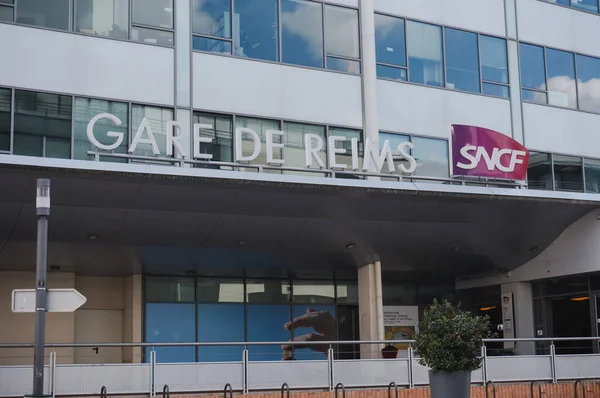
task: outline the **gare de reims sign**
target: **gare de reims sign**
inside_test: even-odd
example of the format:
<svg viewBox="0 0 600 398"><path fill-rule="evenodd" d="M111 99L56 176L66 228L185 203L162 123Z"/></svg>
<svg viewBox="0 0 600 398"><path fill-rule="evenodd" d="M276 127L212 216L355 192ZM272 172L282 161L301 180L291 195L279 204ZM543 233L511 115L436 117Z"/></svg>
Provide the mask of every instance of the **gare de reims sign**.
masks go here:
<svg viewBox="0 0 600 398"><path fill-rule="evenodd" d="M460 125L453 125L451 141L452 153L452 176L463 176L513 180L524 180L526 176L529 153L523 146L504 134L480 127ZM405 141L393 149L387 139L381 145L366 138L362 168L359 170L359 160L358 139L339 136L329 136L326 141L327 167L318 154L326 146L322 136L311 134L304 134L305 164L306 169L317 167L322 169L362 171L381 174L399 172L410 175L416 171L417 161L410 151L414 146L411 142ZM250 128L239 127L234 130L235 149L234 161L241 164L251 162L257 158L263 149L263 144L258 134ZM114 141L109 144L100 143L94 132L94 127L99 120L108 119L117 127L123 123L117 116L107 113L95 115L87 125L87 138L95 148L105 151L113 151L123 144L125 133L110 131L105 135ZM180 124L174 121L168 121L166 127L166 157L176 155L180 157L188 156L181 141L186 137L182 133ZM155 156L161 155L154 133L147 118L144 117L129 146L128 153L134 153L139 144L149 144ZM200 136L201 129L213 129L212 125L196 123L193 127L193 159L198 160L209 161L214 157L210 154L202 153L201 146L212 142L213 138ZM283 149L286 145L274 141L275 136L283 138L285 131L269 130L265 132L266 159L268 164L285 166L285 159L274 159L274 150ZM251 141L252 154L244 154L242 150L242 138ZM347 155L351 155L351 165L338 162L336 155ZM335 144L350 141L350 151ZM401 158L401 162L394 162L394 157Z"/></svg>

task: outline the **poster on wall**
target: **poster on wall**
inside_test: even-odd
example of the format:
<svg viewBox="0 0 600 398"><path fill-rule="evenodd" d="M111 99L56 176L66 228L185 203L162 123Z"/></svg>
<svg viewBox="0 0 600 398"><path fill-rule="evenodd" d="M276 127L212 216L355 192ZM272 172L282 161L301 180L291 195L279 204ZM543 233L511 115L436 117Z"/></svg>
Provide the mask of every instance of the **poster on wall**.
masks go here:
<svg viewBox="0 0 600 398"><path fill-rule="evenodd" d="M502 293L502 312L503 322L502 324L503 338L508 339L515 338L514 324L513 313L513 297L512 293ZM503 344L505 349L515 349L515 342L507 342Z"/></svg>
<svg viewBox="0 0 600 398"><path fill-rule="evenodd" d="M419 316L418 306L383 306L383 308L385 340L412 340L418 330ZM395 344L394 346L399 350L408 350L408 344Z"/></svg>

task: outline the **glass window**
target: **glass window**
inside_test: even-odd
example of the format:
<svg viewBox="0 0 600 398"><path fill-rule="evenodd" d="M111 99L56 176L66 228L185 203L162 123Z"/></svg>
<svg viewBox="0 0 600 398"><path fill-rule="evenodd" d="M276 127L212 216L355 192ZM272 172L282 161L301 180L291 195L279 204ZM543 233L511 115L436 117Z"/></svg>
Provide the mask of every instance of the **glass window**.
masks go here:
<svg viewBox="0 0 600 398"><path fill-rule="evenodd" d="M522 92L522 99L523 101L535 103L540 104L547 104L547 96L546 92L529 90L523 89Z"/></svg>
<svg viewBox="0 0 600 398"><path fill-rule="evenodd" d="M392 67L378 64L376 67L377 73L377 77L387 79L402 81L407 81L407 73L406 69Z"/></svg>
<svg viewBox="0 0 600 398"><path fill-rule="evenodd" d="M410 136L406 135L390 133L379 132L379 139L380 149L381 151L386 140L389 141L393 156L396 168L394 174L402 174L398 167L397 167L402 160L400 155L397 151L398 146L402 143L406 142L410 142ZM387 172L387 166L385 166L383 170ZM410 148L405 149L410 153Z"/></svg>
<svg viewBox="0 0 600 398"><path fill-rule="evenodd" d="M304 0L281 0L282 47L282 61L286 63L312 67L322 68L324 66L323 51L324 40L323 37L323 28L322 24L323 18L322 4L316 2Z"/></svg>
<svg viewBox="0 0 600 398"><path fill-rule="evenodd" d="M599 0L572 0L572 7L575 8L590 12L597 13L599 12L598 1Z"/></svg>
<svg viewBox="0 0 600 398"><path fill-rule="evenodd" d="M530 157L527 174L528 187L531 189L548 190L553 190L551 154L546 153L530 152Z"/></svg>
<svg viewBox="0 0 600 398"><path fill-rule="evenodd" d="M412 150L412 154L418 164L414 174L420 176L448 178L449 176L449 164L448 143L446 140L421 137L412 137L412 142L414 146Z"/></svg>
<svg viewBox="0 0 600 398"><path fill-rule="evenodd" d="M588 293L588 276L574 276L572 277L556 278L545 281L544 286L544 296L549 296L565 294L580 293Z"/></svg>
<svg viewBox="0 0 600 398"><path fill-rule="evenodd" d="M171 109L134 104L132 107L132 135L131 140L132 142L142 122L145 118L148 120L150 129L158 147L161 156L166 156L166 127L167 121L173 120L173 110ZM145 156L155 156L153 152L151 144L139 143L133 153L134 155ZM142 132L142 138L148 138L148 131Z"/></svg>
<svg viewBox="0 0 600 398"><path fill-rule="evenodd" d="M338 281L336 285L336 300L337 304L358 304L358 283L355 281Z"/></svg>
<svg viewBox="0 0 600 398"><path fill-rule="evenodd" d="M10 151L10 142L11 120L11 90L7 89L0 89L0 151Z"/></svg>
<svg viewBox="0 0 600 398"><path fill-rule="evenodd" d="M258 156L252 163L265 165L267 164L266 151L266 132L269 130L279 130L280 126L278 121L272 120L252 118L242 117L236 117L236 128L239 127L248 128L254 131L260 138L262 144L261 146L261 150ZM248 156L252 154L254 150L254 142L245 132L242 136L242 152L243 156ZM283 159L283 150L275 148L273 150L273 159ZM278 135L273 135L273 142L278 143L282 143L282 137Z"/></svg>
<svg viewBox="0 0 600 398"><path fill-rule="evenodd" d="M285 160L285 166L290 167L294 167L305 168L305 144L304 137L308 134L313 134L318 136L322 139L323 145L323 149L317 152L319 157L323 162L327 166L327 158L326 153L327 143L325 127L316 125L288 122L284 122L283 126L284 136L284 142L283 157ZM319 165L315 159L313 159L312 168L319 168ZM291 174L286 171L285 174ZM302 173L304 176L308 173Z"/></svg>
<svg viewBox="0 0 600 398"><path fill-rule="evenodd" d="M441 27L412 21L407 21L407 47L410 76L410 81L421 84L442 87L444 82L442 39L442 34Z"/></svg>
<svg viewBox="0 0 600 398"><path fill-rule="evenodd" d="M346 150L346 154L336 154L336 162L339 164L346 164L348 167L344 170L352 170L352 144L351 140L355 137L358 141L358 162L359 170L362 170L362 166L364 157L364 148L362 136L362 132L357 130L353 130L341 128L331 127L329 129L329 136L334 136L345 137L346 141L336 141L337 148ZM347 175L338 175L337 178L357 178Z"/></svg>
<svg viewBox="0 0 600 398"><path fill-rule="evenodd" d="M231 8L230 0L194 0L193 5L193 33L202 34L218 37L231 38Z"/></svg>
<svg viewBox="0 0 600 398"><path fill-rule="evenodd" d="M121 144L111 152L125 154L127 153L129 139L128 128L129 127L128 104L119 102L101 100L84 98L76 98L74 113L75 117L74 134L74 158L82 160L91 160L94 158L86 154L89 151L97 150L88 139L87 134L87 127L91 119L97 115L103 113L108 113L116 116L122 121L121 125L117 126L110 120L106 119L101 119L96 122L93 130L94 136L101 144L108 145L112 145L116 143L117 138L109 137L106 133L111 132L122 133L124 137ZM101 158L102 161L122 162L126 162L126 159L107 158Z"/></svg>
<svg viewBox="0 0 600 398"><path fill-rule="evenodd" d="M545 0L551 3L558 4L565 6L570 6L570 0Z"/></svg>
<svg viewBox="0 0 600 398"><path fill-rule="evenodd" d="M95 35L105 36L113 38L125 39L129 38L129 0L116 0L112 1L100 0L76 0L75 5L75 30L79 32Z"/></svg>
<svg viewBox="0 0 600 398"><path fill-rule="evenodd" d="M565 107L576 108L577 104L575 80L575 74L574 57L573 53L550 49L546 49L546 59L548 94L548 104Z"/></svg>
<svg viewBox="0 0 600 398"><path fill-rule="evenodd" d="M147 303L145 312L146 326L145 338L147 343L186 343L195 341L195 304L177 304ZM191 346L176 346L174 347L156 347L156 359L158 363L195 362L195 347ZM146 361L149 361L149 354L153 347L146 347Z"/></svg>
<svg viewBox="0 0 600 398"><path fill-rule="evenodd" d="M244 303L244 284L242 280L228 279L200 278L198 281L198 285L197 300L201 302L220 303Z"/></svg>
<svg viewBox="0 0 600 398"><path fill-rule="evenodd" d="M600 87L596 84L600 77L600 59L581 55L576 55L577 73L579 107L580 109L594 112L600 112Z"/></svg>
<svg viewBox="0 0 600 398"><path fill-rule="evenodd" d="M240 342L245 340L244 325L244 304L227 305L211 304L198 304L198 342ZM206 362L241 361L243 346L202 346L198 348L198 362Z"/></svg>
<svg viewBox="0 0 600 398"><path fill-rule="evenodd" d="M293 310L293 321L290 326L293 339L304 340L311 335L321 335L323 340L333 341L337 339L336 326L336 315L335 306L312 305L308 306L304 305L294 305ZM326 354L328 346L324 345L316 345L309 347L295 347L290 355L297 360L327 360Z"/></svg>
<svg viewBox="0 0 600 398"><path fill-rule="evenodd" d="M509 93L509 87L490 83L484 83L486 82L482 83L482 92L485 94L499 97L508 98L509 98L510 94Z"/></svg>
<svg viewBox="0 0 600 398"><path fill-rule="evenodd" d="M383 15L375 14L375 30L376 52L376 58L377 62L393 65L402 66L406 66L406 59L405 24L404 19Z"/></svg>
<svg viewBox="0 0 600 398"><path fill-rule="evenodd" d="M296 280L293 283L293 303L320 304L333 304L335 300L335 287L333 283L329 281L318 281Z"/></svg>
<svg viewBox="0 0 600 398"><path fill-rule="evenodd" d="M146 0L133 0L133 23L138 24L159 27L169 29L173 29L173 0L154 0L150 1Z"/></svg>
<svg viewBox="0 0 600 398"><path fill-rule="evenodd" d="M195 297L194 293L195 287L195 282L193 278L159 277L147 277L145 284L145 298L147 302L161 302L165 303L174 302L191 302L195 301Z"/></svg>
<svg viewBox="0 0 600 398"><path fill-rule="evenodd" d="M328 55L334 55L352 58L360 58L359 41L358 16L358 10L329 5L325 5L326 51Z"/></svg>
<svg viewBox="0 0 600 398"><path fill-rule="evenodd" d="M174 40L174 36L173 32L139 27L133 25L131 39L140 42L150 44L156 44L166 46L173 46Z"/></svg>
<svg viewBox="0 0 600 398"><path fill-rule="evenodd" d="M480 85L479 62L477 34L460 30L445 28L446 71L447 78L446 87L469 92L480 92Z"/></svg>
<svg viewBox="0 0 600 398"><path fill-rule="evenodd" d="M251 342L270 341L289 341L291 337L291 332L287 329L291 320L291 309L289 305L259 305L253 304L246 307L247 315L247 341ZM279 361L284 357L281 346L248 346L249 361Z"/></svg>
<svg viewBox="0 0 600 398"><path fill-rule="evenodd" d="M591 290L600 291L600 275L594 275L590 276L590 286ZM597 309L598 319L600 319L600 306L597 306ZM599 302L597 303L600 304L600 295L598 298Z"/></svg>
<svg viewBox="0 0 600 398"><path fill-rule="evenodd" d="M499 83L508 84L509 82L508 77L506 41L503 39L481 35L480 40L481 65L482 73L482 80Z"/></svg>
<svg viewBox="0 0 600 398"><path fill-rule="evenodd" d="M382 285L383 301L384 305L417 305L417 291L416 284L410 283L403 283L392 281L387 281L385 277Z"/></svg>
<svg viewBox="0 0 600 398"><path fill-rule="evenodd" d="M559 191L583 191L583 182L582 159L578 157L559 155L553 155L555 182L555 189Z"/></svg>
<svg viewBox="0 0 600 398"><path fill-rule="evenodd" d="M600 193L600 160L594 159L584 159L585 180L586 184L586 192Z"/></svg>
<svg viewBox="0 0 600 398"><path fill-rule="evenodd" d="M19 155L46 157L70 158L71 150L72 97L68 96L24 91L16 90L15 95L14 140L13 153Z"/></svg>
<svg viewBox="0 0 600 398"><path fill-rule="evenodd" d="M291 289L288 281L272 279L274 280L247 280L246 285L246 302L249 303L267 304L288 303L290 302Z"/></svg>
<svg viewBox="0 0 600 398"><path fill-rule="evenodd" d="M529 88L537 90L546 90L546 80L544 64L544 50L542 47L521 43L520 44L520 62L522 86L525 88Z"/></svg>
<svg viewBox="0 0 600 398"><path fill-rule="evenodd" d="M235 55L242 57L274 61L277 61L279 57L278 50L278 4L277 0L238 0L234 2L234 31Z"/></svg>
<svg viewBox="0 0 600 398"><path fill-rule="evenodd" d="M230 41L222 40L218 40L204 37L194 36L192 42L193 50L216 53L225 54L232 54L232 44Z"/></svg>
<svg viewBox="0 0 600 398"><path fill-rule="evenodd" d="M0 21L13 22L14 20L13 11L13 7L3 6L0 5Z"/></svg>
<svg viewBox="0 0 600 398"><path fill-rule="evenodd" d="M200 128L200 136L205 137L212 138L212 143L200 143L200 152L204 154L212 154L212 161L232 162L232 150L233 124L231 116L214 115L199 113L194 113L193 118L193 123L212 125L212 129Z"/></svg>
<svg viewBox="0 0 600 398"><path fill-rule="evenodd" d="M348 73L356 74L360 74L361 70L359 61L354 61L341 58L331 57L327 57L327 69Z"/></svg>
<svg viewBox="0 0 600 398"><path fill-rule="evenodd" d="M16 6L17 14L16 22L23 24L32 25L62 30L70 30L70 14L71 0L46 0L42 1L36 0L17 0Z"/></svg>

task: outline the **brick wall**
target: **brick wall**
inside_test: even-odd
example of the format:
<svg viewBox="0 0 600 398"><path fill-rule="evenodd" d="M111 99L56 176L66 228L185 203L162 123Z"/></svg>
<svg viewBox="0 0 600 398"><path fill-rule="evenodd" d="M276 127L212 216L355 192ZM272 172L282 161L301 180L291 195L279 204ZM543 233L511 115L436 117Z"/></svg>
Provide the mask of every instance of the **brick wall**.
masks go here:
<svg viewBox="0 0 600 398"><path fill-rule="evenodd" d="M574 383L559 383L557 384L542 384L543 398L574 398ZM526 398L530 397L530 384L517 384L513 385L496 385L496 398ZM388 398L388 393L386 388L379 390L346 390L346 398ZM429 388L418 388L410 389L400 388L398 391L398 398L429 398ZM289 398L334 398L334 392L292 392ZM586 398L600 398L600 382L585 382ZM247 394L248 398L280 398L281 394L278 391L273 393L256 393ZM480 386L472 388L471 398L485 398L485 388ZM211 398L222 398L222 394L211 396ZM491 386L489 389L489 398L493 397ZM536 387L533 397L538 398L537 388ZM583 398L582 390L580 388L579 398ZM392 390L392 398L395 398L395 394ZM191 396L185 396L185 398L195 398ZM342 398L341 391L338 398ZM207 395L201 398L209 398Z"/></svg>

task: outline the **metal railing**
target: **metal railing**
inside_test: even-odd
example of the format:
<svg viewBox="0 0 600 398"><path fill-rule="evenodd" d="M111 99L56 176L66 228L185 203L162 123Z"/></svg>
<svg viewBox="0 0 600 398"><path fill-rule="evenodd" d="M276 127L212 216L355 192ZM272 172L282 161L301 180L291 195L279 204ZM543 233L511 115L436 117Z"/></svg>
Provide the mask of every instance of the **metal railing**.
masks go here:
<svg viewBox="0 0 600 398"><path fill-rule="evenodd" d="M245 394L251 391L280 391L316 389L344 393L346 388L387 388L389 395L399 387L409 388L428 385L428 368L420 364L418 354L413 348L414 340L398 340L392 341L267 342L137 343L87 343L81 344L59 343L45 345L50 352L49 362L45 369L45 393L57 396L98 395L99 390L103 396L131 394L168 397L170 393L187 393L224 392L225 396L237 390ZM494 383L544 382L551 383L568 380L591 380L600 378L600 354L556 355L555 343L570 341L584 341L590 344L599 344L600 338L546 338L542 339L501 339L485 340L481 351L482 367L472 372L472 383L487 386L493 395ZM88 363L65 363L64 350L86 348L143 348L145 353L137 363L112 363L108 364ZM239 347L239 359L229 361L199 362L165 362L166 351L178 347ZM0 366L0 397L21 396L31 393L32 366L27 365ZM281 356L272 360L252 361L252 355L259 346L273 347L293 346L292 352L308 352L317 345L325 345L310 360L282 360ZM532 350L521 355L489 356L487 346L514 342L519 351ZM362 359L342 359L336 348L345 345L360 346ZM381 349L388 344L404 344L408 349L399 351L398 358L383 359ZM2 354L2 349L32 349L33 344L0 344L0 361L6 358ZM533 343L549 343L549 353L535 355ZM73 362L73 351L68 351Z"/></svg>

